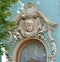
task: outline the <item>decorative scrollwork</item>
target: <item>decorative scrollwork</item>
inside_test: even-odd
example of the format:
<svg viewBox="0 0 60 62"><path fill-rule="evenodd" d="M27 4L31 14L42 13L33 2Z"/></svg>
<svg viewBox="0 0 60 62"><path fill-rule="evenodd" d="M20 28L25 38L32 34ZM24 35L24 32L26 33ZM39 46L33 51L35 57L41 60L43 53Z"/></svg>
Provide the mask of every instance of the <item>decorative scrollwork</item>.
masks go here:
<svg viewBox="0 0 60 62"><path fill-rule="evenodd" d="M14 44L13 42L13 47L18 39L18 41L19 41L28 37L36 37L36 36L42 39L43 40L44 40L48 47L49 47L47 38L45 37L44 33L47 32L52 45L52 53L47 53L48 58L51 58L51 62L54 62L54 58L56 53L56 46L55 41L51 34L52 34L53 29L54 29L57 24L48 20L43 14L43 13L38 11L36 5L31 2L29 2L24 6L24 10L17 15L14 19L15 22L17 22L17 26L14 30L14 31L13 35L16 41L15 42ZM11 34L10 31L9 33ZM48 28L48 26L49 26L49 27ZM9 42L8 41L8 43L9 43Z"/></svg>
<svg viewBox="0 0 60 62"><path fill-rule="evenodd" d="M51 34L52 34L52 32L53 28L58 24L55 24L55 23L48 20L43 14L44 13L39 12L37 9L36 5L31 2L27 3L24 7L23 14L22 12L14 18L14 22L15 20L18 24L19 22L18 28L16 28L20 31L19 36L21 32L22 35L21 36L27 37L31 37L32 35L32 37L37 35L42 39L46 41L46 45L47 44L49 43L48 42L44 35L45 32L48 32L48 35L52 44L52 53L48 54L48 57L52 57L52 61L50 62L54 62L53 59L55 55L56 51L56 46L55 41ZM52 27L52 28L47 28L48 25ZM18 18L18 19L17 20L17 18ZM48 46L49 46L50 45L48 45Z"/></svg>

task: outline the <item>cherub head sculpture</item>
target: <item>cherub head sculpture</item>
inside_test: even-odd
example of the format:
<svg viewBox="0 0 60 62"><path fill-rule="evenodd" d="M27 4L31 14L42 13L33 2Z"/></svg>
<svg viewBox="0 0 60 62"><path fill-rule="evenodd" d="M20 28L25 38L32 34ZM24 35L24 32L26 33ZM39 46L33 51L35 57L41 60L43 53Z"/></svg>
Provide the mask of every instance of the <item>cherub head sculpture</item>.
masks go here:
<svg viewBox="0 0 60 62"><path fill-rule="evenodd" d="M29 33L30 32L34 30L34 23L32 19L28 19L28 21L27 19L25 23L26 25L26 29Z"/></svg>

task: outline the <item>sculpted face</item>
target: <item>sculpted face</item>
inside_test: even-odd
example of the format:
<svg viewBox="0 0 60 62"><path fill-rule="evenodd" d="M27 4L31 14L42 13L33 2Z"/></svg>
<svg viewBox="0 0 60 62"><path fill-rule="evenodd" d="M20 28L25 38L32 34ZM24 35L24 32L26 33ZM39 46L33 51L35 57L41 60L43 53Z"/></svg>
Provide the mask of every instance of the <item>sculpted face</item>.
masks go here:
<svg viewBox="0 0 60 62"><path fill-rule="evenodd" d="M34 28L34 23L32 19L28 19L26 22L26 31L31 32Z"/></svg>

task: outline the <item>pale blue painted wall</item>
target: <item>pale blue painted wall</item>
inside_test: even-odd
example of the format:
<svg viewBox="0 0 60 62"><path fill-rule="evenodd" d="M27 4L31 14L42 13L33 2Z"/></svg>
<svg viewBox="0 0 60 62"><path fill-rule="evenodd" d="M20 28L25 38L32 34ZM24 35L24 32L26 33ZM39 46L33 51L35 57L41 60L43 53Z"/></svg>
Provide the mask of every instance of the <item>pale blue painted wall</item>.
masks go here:
<svg viewBox="0 0 60 62"><path fill-rule="evenodd" d="M60 55L59 57L60 53L60 5L58 1L59 0L20 0L21 2L25 4L26 3L29 1L31 1L37 4L37 6L38 6L39 10L45 14L47 18L54 22L58 24L58 25L53 33L53 37L55 38L57 47L57 50L55 62L59 62L60 60ZM19 2L16 4L12 5L12 8L11 6L10 10L12 14L13 15L9 18L8 19L12 20L17 13L17 12L15 11L20 10L21 4L20 6ZM37 3L40 2L40 4L38 4Z"/></svg>

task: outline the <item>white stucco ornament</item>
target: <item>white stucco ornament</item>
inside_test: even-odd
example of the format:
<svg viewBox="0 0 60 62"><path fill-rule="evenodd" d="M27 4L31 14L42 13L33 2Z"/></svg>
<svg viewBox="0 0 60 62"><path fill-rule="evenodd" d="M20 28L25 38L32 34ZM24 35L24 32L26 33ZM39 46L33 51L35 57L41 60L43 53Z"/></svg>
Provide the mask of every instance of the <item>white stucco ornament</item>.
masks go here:
<svg viewBox="0 0 60 62"><path fill-rule="evenodd" d="M47 52L47 57L50 58L51 58L51 62L54 62L54 60L56 52L56 43L53 37L52 36L52 32L54 28L55 28L57 24L53 22L52 22L46 18L44 14L41 12L39 12L39 11L34 3L30 2L29 2L25 5L24 6L24 10L21 10L23 11L19 13L14 19L14 20L17 24L15 28L13 28L14 32L12 32L13 37L14 35L15 40L14 45L11 46L15 46L15 45L17 41L21 41L23 39L31 37L34 38L40 39L46 42L43 43L46 43L47 46L45 46L48 52L50 46L48 41L52 41L51 42L52 48L51 52L52 51L51 53ZM49 40L47 38L44 34L45 33L47 33L48 34ZM10 43L9 41L8 44ZM48 26L49 26L49 27L48 28ZM10 32L10 34L11 34L11 33ZM44 55L45 57L45 54Z"/></svg>

